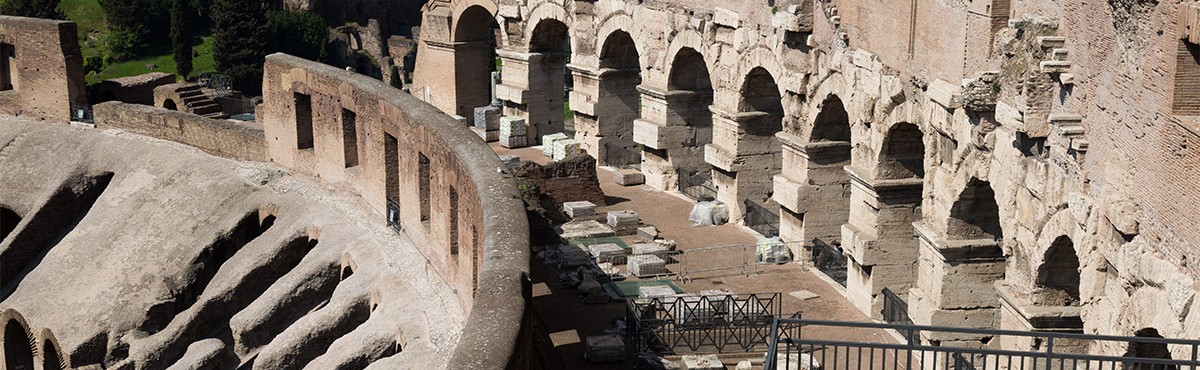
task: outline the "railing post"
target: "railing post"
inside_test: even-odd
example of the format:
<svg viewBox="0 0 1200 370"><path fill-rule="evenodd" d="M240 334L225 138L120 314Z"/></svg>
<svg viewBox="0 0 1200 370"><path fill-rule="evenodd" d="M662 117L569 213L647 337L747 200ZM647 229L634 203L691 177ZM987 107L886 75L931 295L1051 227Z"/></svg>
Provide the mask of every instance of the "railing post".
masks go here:
<svg viewBox="0 0 1200 370"><path fill-rule="evenodd" d="M1047 337L1046 358L1046 365L1044 369L1049 370L1052 368L1052 361L1053 345L1054 337L1050 336L1052 337Z"/></svg>

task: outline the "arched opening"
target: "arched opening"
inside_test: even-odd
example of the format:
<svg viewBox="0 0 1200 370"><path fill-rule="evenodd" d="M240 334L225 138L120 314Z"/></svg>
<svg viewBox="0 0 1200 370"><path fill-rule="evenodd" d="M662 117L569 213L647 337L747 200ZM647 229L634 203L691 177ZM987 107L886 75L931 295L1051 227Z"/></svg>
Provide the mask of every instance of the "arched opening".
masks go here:
<svg viewBox="0 0 1200 370"><path fill-rule="evenodd" d="M882 154L875 175L876 179L898 179L923 178L925 173L924 168L924 149L923 134L917 126L909 123L900 123L891 128L882 147Z"/></svg>
<svg viewBox="0 0 1200 370"><path fill-rule="evenodd" d="M738 106L739 137L738 142L738 158L748 163L764 163L762 167L741 170L733 174L736 179L739 204L744 212L743 224L766 236L775 236L779 234L779 206L771 199L773 188L767 184L772 184L773 177L779 173L782 167L782 145L774 135L782 130L782 119L784 114L780 92L774 78L765 68L757 67L749 72L741 89L741 96Z"/></svg>
<svg viewBox="0 0 1200 370"><path fill-rule="evenodd" d="M673 164L677 174L678 190L694 199L706 198L711 199L716 197L711 178L711 166L704 161L704 146L712 142L713 132L713 116L709 107L713 102L713 92L711 78L705 61L702 55L692 48L683 48L678 51L673 60L668 77L668 92L666 99L668 126L683 125L691 128L692 136L684 142L682 148L670 149L661 155ZM651 150L646 150L644 155L659 155Z"/></svg>
<svg viewBox="0 0 1200 370"><path fill-rule="evenodd" d="M528 113L527 124L531 142L540 143L542 135L564 131L564 123L574 116L566 101L572 81L566 66L570 59L570 50L568 28L564 23L553 19L543 19L536 25L529 40L528 81L528 101L514 107Z"/></svg>
<svg viewBox="0 0 1200 370"><path fill-rule="evenodd" d="M959 240L974 239L990 239L1000 241L1003 237L1000 222L998 205L995 200L995 193L988 182L974 178L969 181L957 200L952 207L947 229L947 236L951 239Z"/></svg>
<svg viewBox="0 0 1200 370"><path fill-rule="evenodd" d="M489 105L492 100L491 74L496 71L496 36L499 26L492 13L482 6L475 5L468 8L457 18L454 33L454 63L456 114L465 117L472 117L475 108Z"/></svg>
<svg viewBox="0 0 1200 370"><path fill-rule="evenodd" d="M849 116L838 96L831 94L822 99L809 136L809 141L804 151L807 158L807 171L809 182L819 189L819 198L811 202L814 206L801 217L805 241L811 244L812 259L818 269L845 287L850 271L864 269L850 264L849 259L842 253L842 227L849 222L850 206L850 176L843 168L851 163L851 136Z"/></svg>
<svg viewBox="0 0 1200 370"><path fill-rule="evenodd" d="M633 140L633 121L640 117L641 97L637 87L641 82L639 55L632 37L625 31L616 31L607 37L600 50L600 71L597 101L595 105L595 117L575 115L575 127L582 132L586 121L595 119L596 133L600 138L601 148L601 163L612 166L640 166L641 154Z"/></svg>
<svg viewBox="0 0 1200 370"><path fill-rule="evenodd" d="M4 341L4 347L5 369L10 370L34 370L34 365L33 346L35 342L31 340L29 334L21 323L15 319L11 319L5 324Z"/></svg>
<svg viewBox="0 0 1200 370"><path fill-rule="evenodd" d="M168 110L177 111L178 109L176 103L173 99L166 99L163 104L163 108Z"/></svg>
<svg viewBox="0 0 1200 370"><path fill-rule="evenodd" d="M1171 359L1171 354L1166 343L1134 342L1130 342L1129 346L1123 357L1150 359ZM1137 361L1130 361L1125 364L1124 369L1147 370L1175 369L1176 367L1168 365L1138 363ZM1144 338L1160 339L1164 338L1155 328L1142 328L1134 333L1135 337Z"/></svg>
<svg viewBox="0 0 1200 370"><path fill-rule="evenodd" d="M0 243L13 231L20 222L21 218L19 214L12 210L4 207L0 207Z"/></svg>
<svg viewBox="0 0 1200 370"><path fill-rule="evenodd" d="M62 370L63 366L58 348L55 345L51 340L48 339L43 342L43 370Z"/></svg>
<svg viewBox="0 0 1200 370"><path fill-rule="evenodd" d="M1079 290L1080 276L1079 270L1080 264L1072 241L1069 237L1064 235L1055 239L1046 253L1044 262L1038 270L1036 279L1037 291L1035 298L1035 304L1051 306L1077 306L1081 303Z"/></svg>
<svg viewBox="0 0 1200 370"><path fill-rule="evenodd" d="M812 133L810 141L815 142L827 141L842 142L850 142L851 138L851 134L848 115L840 98L835 95L829 95L822 103L820 112L815 119Z"/></svg>

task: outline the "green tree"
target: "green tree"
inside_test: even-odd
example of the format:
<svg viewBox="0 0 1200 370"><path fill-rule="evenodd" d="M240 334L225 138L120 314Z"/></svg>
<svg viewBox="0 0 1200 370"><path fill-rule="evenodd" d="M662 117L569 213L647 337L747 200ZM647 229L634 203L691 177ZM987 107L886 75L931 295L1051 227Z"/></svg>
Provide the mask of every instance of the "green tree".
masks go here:
<svg viewBox="0 0 1200 370"><path fill-rule="evenodd" d="M218 71L232 77L235 89L252 96L261 93L262 67L268 44L266 13L263 0L214 0L211 14L214 28L214 57Z"/></svg>
<svg viewBox="0 0 1200 370"><path fill-rule="evenodd" d="M177 74L186 80L189 76L193 69L192 60L192 55L193 51L192 47L193 41L189 20L193 14L190 7L191 1L187 0L172 0L171 17L171 29L170 36L174 52L173 57L176 64L176 70Z"/></svg>
<svg viewBox="0 0 1200 370"><path fill-rule="evenodd" d="M51 19L66 19L64 13L59 10L59 0L7 0L0 9L0 14L16 16Z"/></svg>
<svg viewBox="0 0 1200 370"><path fill-rule="evenodd" d="M171 0L100 0L100 4L104 9L109 27L109 37L107 41L115 60L124 60L129 59L146 50L150 45L163 44L169 39L171 21L170 16Z"/></svg>
<svg viewBox="0 0 1200 370"><path fill-rule="evenodd" d="M272 51L280 52L315 61L324 61L327 57L326 41L328 36L328 30L321 17L309 12L286 9L268 13L268 27L271 35Z"/></svg>

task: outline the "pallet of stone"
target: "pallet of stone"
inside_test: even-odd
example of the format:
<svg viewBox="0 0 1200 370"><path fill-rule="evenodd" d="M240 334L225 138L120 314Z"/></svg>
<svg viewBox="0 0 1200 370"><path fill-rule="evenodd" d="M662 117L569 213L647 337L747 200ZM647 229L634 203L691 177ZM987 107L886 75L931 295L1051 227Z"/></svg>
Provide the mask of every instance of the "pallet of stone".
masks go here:
<svg viewBox="0 0 1200 370"><path fill-rule="evenodd" d="M485 142L494 142L499 140L499 130L486 130L476 127L471 127L470 130L476 134L476 135L485 140Z"/></svg>
<svg viewBox="0 0 1200 370"><path fill-rule="evenodd" d="M642 286L638 287L638 298L641 299L668 298L677 296L679 294L671 285L650 285L648 286Z"/></svg>
<svg viewBox="0 0 1200 370"><path fill-rule="evenodd" d="M499 120L501 115L501 111L499 107L489 106L479 107L474 109L474 114L473 127L475 127L485 131L494 130L499 130Z"/></svg>
<svg viewBox="0 0 1200 370"><path fill-rule="evenodd" d="M617 169L612 172L614 181L616 184L624 186L631 186L645 184L645 176L639 171L631 169Z"/></svg>
<svg viewBox="0 0 1200 370"><path fill-rule="evenodd" d="M598 244L588 245L587 248L592 258L598 261L605 262L610 262L617 265L625 264L625 258L626 250L617 244L609 243Z"/></svg>
<svg viewBox="0 0 1200 370"><path fill-rule="evenodd" d="M525 137L527 134L527 126L525 120L522 118L514 116L505 116L500 118L499 123L499 129L502 137L509 136L518 136Z"/></svg>
<svg viewBox="0 0 1200 370"><path fill-rule="evenodd" d="M594 238L616 236L612 228L595 220L581 220L579 221L573 221L563 224L558 228L560 236L564 239Z"/></svg>
<svg viewBox="0 0 1200 370"><path fill-rule="evenodd" d="M592 362L617 362L625 360L625 345L622 336L618 334L603 334L605 335L588 336L585 340L585 359Z"/></svg>
<svg viewBox="0 0 1200 370"><path fill-rule="evenodd" d="M640 219L635 212L628 210L623 210L619 211L610 211L607 215L607 224L619 235L631 235L637 233L637 229L640 224Z"/></svg>
<svg viewBox="0 0 1200 370"><path fill-rule="evenodd" d="M643 254L641 255L635 255L628 257L626 262L628 273L634 276L644 276L665 275L671 273L666 268L665 262L661 257L651 254Z"/></svg>
<svg viewBox="0 0 1200 370"><path fill-rule="evenodd" d="M580 143L573 139L569 139L556 140L553 144L553 154L552 159L556 161L560 161L568 157L573 154L580 152L581 148Z"/></svg>
<svg viewBox="0 0 1200 370"><path fill-rule="evenodd" d="M506 136L501 131L499 138L499 142L502 147L511 149L518 148L522 148L528 146L528 141L527 137L523 135L513 136Z"/></svg>
<svg viewBox="0 0 1200 370"><path fill-rule="evenodd" d="M594 215L596 206L594 203L587 201L576 201L572 202L563 202L563 210L569 217L574 218L589 216Z"/></svg>
<svg viewBox="0 0 1200 370"><path fill-rule="evenodd" d="M661 256L670 253L670 249L656 243L639 243L631 245L632 254L637 255L645 255L649 254Z"/></svg>
<svg viewBox="0 0 1200 370"><path fill-rule="evenodd" d="M554 144L556 141L569 139L567 135L563 133L555 133L542 136L542 148L543 154L547 157L553 157L554 153Z"/></svg>
<svg viewBox="0 0 1200 370"><path fill-rule="evenodd" d="M651 242L657 239L659 233L655 226L646 226L644 227L639 227L637 233L639 239L646 242Z"/></svg>

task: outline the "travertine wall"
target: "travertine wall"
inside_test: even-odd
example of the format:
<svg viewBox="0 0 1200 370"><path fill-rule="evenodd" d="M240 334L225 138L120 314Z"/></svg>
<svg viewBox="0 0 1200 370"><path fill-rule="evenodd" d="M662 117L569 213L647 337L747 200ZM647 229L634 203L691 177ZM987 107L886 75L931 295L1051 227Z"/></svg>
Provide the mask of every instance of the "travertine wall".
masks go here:
<svg viewBox="0 0 1200 370"><path fill-rule="evenodd" d="M7 77L8 85L0 93L0 115L18 116L30 119L65 122L71 118L71 105L86 105L86 96L82 66L83 62L78 44L76 28L74 22L5 16L0 16L0 43L5 51L0 56L4 61L0 65L8 69L0 73Z"/></svg>
<svg viewBox="0 0 1200 370"><path fill-rule="evenodd" d="M94 108L94 119L97 128L118 128L153 137L178 142L199 148L211 154L245 161L267 161L266 144L264 139L262 125L255 122L237 122L207 118L193 114L165 109L146 105L115 102L97 104Z"/></svg>
<svg viewBox="0 0 1200 370"><path fill-rule="evenodd" d="M780 235L787 240L841 247L847 263L849 298L865 313L879 319L884 287L906 299L912 319L921 324L1061 330L1126 335L1150 326L1171 337L1200 337L1198 230L1194 209L1200 207L1200 155L1192 148L1200 137L1200 126L1173 100L1189 97L1197 46L1183 39L1182 9L1198 7L1196 2L998 0L963 2L825 0L775 4L774 9L758 9L749 2L730 3L531 2L433 1L426 6L414 94L449 112L455 98L454 79L419 78L453 73L453 33L465 11L486 11L497 19L505 37L498 53L504 66L497 93L510 115L549 116L560 102L543 96L562 86L533 78L546 72L547 51L535 46L553 40L554 24L569 29L570 72L575 83L568 100L582 122L576 135L591 154L603 160L606 141L624 134L625 127L599 127L607 112L624 116L625 110L605 108L604 100L622 92L603 89L605 76L627 76L604 61L614 35L629 34L639 61L640 117L631 124L634 141L643 146L641 169L652 186L673 190L686 153L702 152L720 197L740 216L741 201L768 195L780 208ZM671 83L676 66L691 51L702 56L712 90L711 131L700 130L689 106L696 90ZM773 85L783 117L776 118L760 103ZM1076 292L1066 292L1054 283L1072 270L1078 273ZM977 345L977 337L925 339ZM770 135L773 118L783 122L780 132ZM803 262L808 252L795 250Z"/></svg>
<svg viewBox="0 0 1200 370"><path fill-rule="evenodd" d="M508 361L527 361L525 306L528 263L528 228L523 210L514 182L494 153L469 130L438 110L372 78L282 54L267 57L264 80L264 105L261 112L270 160L299 172L319 176L329 183L357 191L369 205L385 216L397 206L399 230L419 246L434 271L457 289L457 295L470 316L449 368L500 368ZM298 114L311 116L309 134L298 132ZM298 111L297 94L307 95L311 103L308 112ZM353 112L351 123L346 112Z"/></svg>

